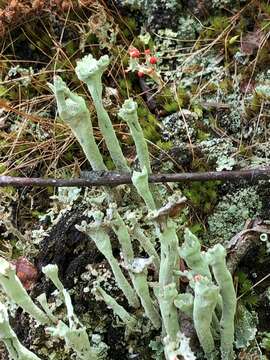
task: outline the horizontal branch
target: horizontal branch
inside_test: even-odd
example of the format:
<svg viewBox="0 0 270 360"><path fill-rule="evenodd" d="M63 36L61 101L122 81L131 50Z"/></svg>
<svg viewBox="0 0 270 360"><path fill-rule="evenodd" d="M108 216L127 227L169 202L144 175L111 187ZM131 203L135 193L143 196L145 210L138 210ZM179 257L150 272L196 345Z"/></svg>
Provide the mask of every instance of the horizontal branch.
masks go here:
<svg viewBox="0 0 270 360"><path fill-rule="evenodd" d="M67 187L76 186L81 187L104 186L115 186L123 184L130 184L132 183L130 174L122 174L115 172L101 172L82 172L81 178L65 179L37 178L28 178L5 176L0 176L0 187L7 186L23 187L30 186L44 187L49 186L60 187L64 186ZM265 168L253 169L248 170L230 171L201 172L187 173L159 174L151 174L149 177L149 182L154 183L177 182L208 181L212 180L231 181L237 181L244 179L251 181L264 180L270 180L270 167Z"/></svg>

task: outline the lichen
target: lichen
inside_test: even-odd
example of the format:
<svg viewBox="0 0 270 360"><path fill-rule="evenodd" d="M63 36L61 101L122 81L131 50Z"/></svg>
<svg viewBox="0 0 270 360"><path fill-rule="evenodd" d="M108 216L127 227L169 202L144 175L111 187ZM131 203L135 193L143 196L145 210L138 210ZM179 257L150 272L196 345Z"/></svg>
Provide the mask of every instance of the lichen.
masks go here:
<svg viewBox="0 0 270 360"><path fill-rule="evenodd" d="M202 141L199 143L199 147L202 153L207 160L207 164L214 166L217 171L228 170L232 170L234 165L236 164L236 160L232 155L236 152L236 148L235 148L232 143L229 139L219 138L221 139L215 138L214 139Z"/></svg>
<svg viewBox="0 0 270 360"><path fill-rule="evenodd" d="M228 194L221 198L215 209L213 214L208 217L208 224L209 228L206 237L210 243L224 243L230 240L235 235L242 230L247 220L256 217L259 213L262 204L259 196L256 190L256 187L248 186L244 188Z"/></svg>
<svg viewBox="0 0 270 360"><path fill-rule="evenodd" d="M164 140L167 141L172 140L175 145L179 145L188 141L189 139L194 140L196 133L195 126L197 118L196 114L185 109L184 110L176 112L170 115L169 115L162 119L162 124L164 129L162 135Z"/></svg>
<svg viewBox="0 0 270 360"><path fill-rule="evenodd" d="M148 26L152 29L155 30L159 28L170 27L173 23L177 23L177 21L172 21L172 17L177 20L180 11L182 7L181 2L176 0L150 0L152 1L144 0L120 0L121 6L127 6L133 10L140 10L142 13L144 18L147 22Z"/></svg>

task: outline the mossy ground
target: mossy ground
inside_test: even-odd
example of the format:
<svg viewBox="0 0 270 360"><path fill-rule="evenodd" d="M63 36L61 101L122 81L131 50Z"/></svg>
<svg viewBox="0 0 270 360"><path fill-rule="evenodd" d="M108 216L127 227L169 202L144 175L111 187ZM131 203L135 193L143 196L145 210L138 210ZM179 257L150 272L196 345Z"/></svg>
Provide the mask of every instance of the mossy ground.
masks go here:
<svg viewBox="0 0 270 360"><path fill-rule="evenodd" d="M269 137L270 127L270 60L269 56L270 6L267 1L194 1L168 2L164 13L158 11L166 2L155 0L146 12L142 7L144 2L122 1L93 1L91 5L60 13L56 11L8 25L8 30L1 41L0 128L0 173L4 175L66 177L78 176L80 171L89 168L84 155L66 125L57 118L55 102L47 86L55 73L60 74L70 87L86 98L96 126L95 111L86 90L76 78L74 71L77 59L91 51L96 57L108 53L112 63L105 78L105 105L113 120L116 131L126 157L131 165L136 165L134 146L126 127L115 114L126 97L133 96L139 104L138 115L151 152L154 171L198 171L243 169L269 165L270 149ZM58 259L42 252L41 243L31 244L31 231L48 230L52 246L56 246L57 238L53 232L48 211L52 206L51 196L58 192L53 188L39 189L24 188L19 190L4 187L1 191L0 207L2 212L0 220L1 239L0 250L7 258L15 258L21 255L28 257L39 267L53 260L61 266L72 269L72 277L80 277L85 271L88 255L97 267L104 262L102 258L96 258L87 244L74 232L74 248L68 242L58 248ZM203 239L206 247L212 242L228 240L243 229L247 221L261 218L266 222L270 220L268 182L227 184L218 182L177 185L189 200L189 208L184 215L184 222ZM102 325L94 323L96 318L84 319L89 326L99 329L110 349L110 358L128 358L128 348L133 348L139 359L158 358L158 352L147 348L150 339L155 340L156 333L147 332L141 340L125 339L123 326L117 325L111 313L83 293L83 285L73 285L71 278L65 285L73 289L75 308L79 317L91 310L102 319ZM269 283L268 278L269 256L264 245L255 235L256 245L239 265L235 279L241 299L247 309L258 313L258 330L269 332L270 328L263 320L263 312L270 309L265 299ZM159 87L145 76L141 83L135 73L126 73L129 58L127 49L134 45L142 52L149 47L159 60L157 66L165 85ZM95 135L109 168L113 167L100 133L95 125ZM258 335L257 342L253 341L242 352L246 358L259 347L264 335ZM14 231L7 229L8 220L28 241L23 244ZM41 357L45 345L37 341ZM45 284L40 276L37 289ZM169 13L178 11L177 21ZM25 334L20 333L21 340L27 343ZM270 348L261 346L261 350L266 353ZM54 212L60 205L56 202ZM239 277L240 271L246 275ZM133 7L125 6L132 3Z"/></svg>

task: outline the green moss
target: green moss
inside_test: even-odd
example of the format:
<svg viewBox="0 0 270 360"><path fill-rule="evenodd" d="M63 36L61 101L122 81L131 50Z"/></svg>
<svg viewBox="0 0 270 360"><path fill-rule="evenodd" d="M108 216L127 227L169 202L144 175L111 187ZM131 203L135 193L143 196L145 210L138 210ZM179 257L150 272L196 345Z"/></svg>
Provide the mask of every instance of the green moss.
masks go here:
<svg viewBox="0 0 270 360"><path fill-rule="evenodd" d="M85 40L85 45L89 45L96 44L99 42L97 36L95 34L91 32L92 33L89 33Z"/></svg>
<svg viewBox="0 0 270 360"><path fill-rule="evenodd" d="M25 152L30 150L30 148L28 144L21 144L23 145L19 145L17 148L18 152L22 153L26 153Z"/></svg>
<svg viewBox="0 0 270 360"><path fill-rule="evenodd" d="M251 155L252 157L252 152L250 148L245 146L244 144L240 144L238 150L240 155L242 155L249 158Z"/></svg>
<svg viewBox="0 0 270 360"><path fill-rule="evenodd" d="M209 213L212 210L216 203L217 199L217 187L219 183L220 182L214 181L209 181L207 182L194 182L188 186L189 187L184 188L183 193L190 201L194 207L195 207L201 212L205 214Z"/></svg>
<svg viewBox="0 0 270 360"><path fill-rule="evenodd" d="M125 55L121 54L121 59L123 68L128 68L129 62L129 55L126 51L126 53L123 54ZM129 78L130 77L132 80L132 75L134 74L130 74ZM133 76L134 81L135 80L135 76ZM122 78L122 76L120 80L124 80Z"/></svg>
<svg viewBox="0 0 270 360"><path fill-rule="evenodd" d="M211 18L210 19L210 26L212 27L213 31L217 32L221 32L227 28L231 21L229 17L223 16L216 16Z"/></svg>
<svg viewBox="0 0 270 360"><path fill-rule="evenodd" d="M193 234L198 236L198 235L203 233L204 232L204 228L202 224L200 223L196 223L190 226L189 227L190 230Z"/></svg>
<svg viewBox="0 0 270 360"><path fill-rule="evenodd" d="M179 106L177 102L178 101L173 101L175 102L169 103L164 104L164 106L163 107L165 111L169 114L169 113L173 113L179 110Z"/></svg>
<svg viewBox="0 0 270 360"><path fill-rule="evenodd" d="M225 95L233 91L233 87L232 80L228 78L226 78L220 82L219 85L220 89L222 90Z"/></svg>
<svg viewBox="0 0 270 360"><path fill-rule="evenodd" d="M1 190L1 194L4 196L8 196L9 197L15 194L16 193L16 189L14 187L10 186L5 186L7 187L3 187Z"/></svg>
<svg viewBox="0 0 270 360"><path fill-rule="evenodd" d="M195 112L193 113L197 114L198 118L202 118L203 116L203 108L200 104L194 103L192 103L191 106L191 108L190 108L192 112Z"/></svg>
<svg viewBox="0 0 270 360"><path fill-rule="evenodd" d="M270 332L263 332L262 335L263 335L262 340L260 344L261 347L269 352L270 350Z"/></svg>
<svg viewBox="0 0 270 360"><path fill-rule="evenodd" d="M264 86L261 86L263 87L258 87L258 91L256 88L251 99L245 106L245 113L247 117L248 118L252 118L257 115L260 114L262 107L263 104L267 97L266 93L263 91L260 91L260 88L263 90Z"/></svg>
<svg viewBox="0 0 270 360"><path fill-rule="evenodd" d="M74 152L74 148L72 149L68 150L70 151L65 152L65 159L68 161L73 161L74 159L74 153L77 153L75 152Z"/></svg>
<svg viewBox="0 0 270 360"><path fill-rule="evenodd" d="M72 55L73 57L73 55L77 49L77 44L73 41L69 41L66 45L65 47L67 55L71 57Z"/></svg>
<svg viewBox="0 0 270 360"><path fill-rule="evenodd" d="M238 292L238 296L241 296L241 303L246 306L248 307L252 307L256 305L258 303L259 299L258 295L255 292L253 288L253 284L248 278L247 274L241 271L238 271L235 276L236 282L237 280Z"/></svg>
<svg viewBox="0 0 270 360"><path fill-rule="evenodd" d="M3 96L7 95L9 90L5 87L2 85L0 85L0 97L5 97Z"/></svg>
<svg viewBox="0 0 270 360"><path fill-rule="evenodd" d="M139 100L139 105L137 111L138 111L138 115L139 121L142 127L145 138L150 141L156 144L159 139L160 141L161 135L159 130L158 132L158 123L156 117L150 112L148 108L146 108L143 102Z"/></svg>
<svg viewBox="0 0 270 360"><path fill-rule="evenodd" d="M144 44L140 38L139 37L135 37L133 40L132 46L133 46L139 49L140 50L144 48Z"/></svg>
<svg viewBox="0 0 270 360"><path fill-rule="evenodd" d="M197 131L197 137L198 141L204 141L209 139L210 135L210 133L205 132L199 129Z"/></svg>
<svg viewBox="0 0 270 360"><path fill-rule="evenodd" d="M104 162L108 170L115 170L115 166L111 158L107 156L106 158L104 155Z"/></svg>
<svg viewBox="0 0 270 360"><path fill-rule="evenodd" d="M153 142L155 145L159 139L160 141L160 134L157 130L156 126L152 124L148 124L144 126L142 126L143 128L144 137L151 142Z"/></svg>
<svg viewBox="0 0 270 360"><path fill-rule="evenodd" d="M125 98L127 98L128 93L130 93L132 89L132 84L131 80L127 78L125 79L121 78L123 79L119 79L118 83L119 87L119 91L121 96Z"/></svg>
<svg viewBox="0 0 270 360"><path fill-rule="evenodd" d="M216 83L212 82L205 82L206 87L205 88L206 93L211 94L217 93L216 92L218 89L218 85ZM204 86L204 83L201 85L199 86ZM197 91L197 88L196 89Z"/></svg>
<svg viewBox="0 0 270 360"><path fill-rule="evenodd" d="M48 186L47 189L48 195L53 195L55 192L55 188L52 186Z"/></svg>
<svg viewBox="0 0 270 360"><path fill-rule="evenodd" d="M121 25L121 30L123 35L128 39L129 39L133 40L134 36L134 32L135 32L137 27L137 23L135 17L124 17L122 22Z"/></svg>
<svg viewBox="0 0 270 360"><path fill-rule="evenodd" d="M164 142L166 141L158 140L156 144L158 147L165 151L168 151L172 149L173 145L174 144L170 141Z"/></svg>
<svg viewBox="0 0 270 360"><path fill-rule="evenodd" d="M186 108L189 104L190 100L190 97L186 89L181 86L180 85L177 89L177 102L179 103L180 107Z"/></svg>
<svg viewBox="0 0 270 360"><path fill-rule="evenodd" d="M133 17L125 17L124 19L128 27L133 31L137 30L136 29L137 25L136 19Z"/></svg>
<svg viewBox="0 0 270 360"><path fill-rule="evenodd" d="M31 213L32 216L37 219L40 219L40 216L44 216L46 213L45 212L41 212L37 210L33 210Z"/></svg>
<svg viewBox="0 0 270 360"><path fill-rule="evenodd" d="M4 163L0 163L0 174L4 173L7 169L6 165Z"/></svg>
<svg viewBox="0 0 270 360"><path fill-rule="evenodd" d="M164 87L164 88L156 98L159 106L163 108L166 112L168 114L170 114L179 111L179 108L186 108L188 105L190 100L188 92L183 88L180 86L177 88L176 93L169 87Z"/></svg>
<svg viewBox="0 0 270 360"><path fill-rule="evenodd" d="M215 17L210 17L209 21L209 25L202 33L201 38L207 38L205 39L214 38L217 36L227 28L230 23L230 17L222 16L213 16Z"/></svg>
<svg viewBox="0 0 270 360"><path fill-rule="evenodd" d="M269 2L265 2L261 1L260 4L260 5L262 12L266 13L266 14L270 15L270 6Z"/></svg>

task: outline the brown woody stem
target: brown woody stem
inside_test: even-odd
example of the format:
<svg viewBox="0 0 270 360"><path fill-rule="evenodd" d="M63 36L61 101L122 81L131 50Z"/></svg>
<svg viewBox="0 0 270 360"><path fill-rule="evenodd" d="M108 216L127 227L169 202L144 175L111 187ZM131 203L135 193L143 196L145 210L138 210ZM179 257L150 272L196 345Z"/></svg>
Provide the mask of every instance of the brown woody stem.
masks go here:
<svg viewBox="0 0 270 360"><path fill-rule="evenodd" d="M60 187L65 186L69 187L74 186L84 187L99 186L115 186L123 184L131 184L132 182L130 174L125 173L92 171L93 172L82 172L82 178L64 179L40 178L14 177L8 176L0 176L0 187L9 186L22 187L31 186L44 187L49 186ZM264 168L234 171L204 172L184 173L162 174L153 174L149 175L149 183L181 182L204 181L216 180L225 181L238 181L242 179L251 181L266 180L270 180L270 167Z"/></svg>

